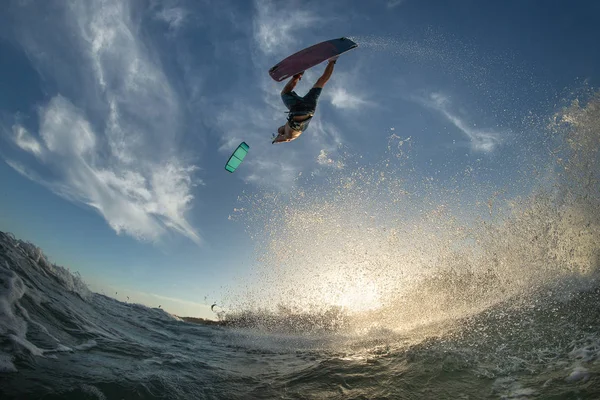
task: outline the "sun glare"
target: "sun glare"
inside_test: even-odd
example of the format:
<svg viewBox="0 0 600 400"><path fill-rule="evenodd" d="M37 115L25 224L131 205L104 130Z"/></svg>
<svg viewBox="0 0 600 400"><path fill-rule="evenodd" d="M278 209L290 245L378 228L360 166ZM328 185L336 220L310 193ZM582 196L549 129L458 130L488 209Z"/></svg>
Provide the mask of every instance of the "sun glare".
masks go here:
<svg viewBox="0 0 600 400"><path fill-rule="evenodd" d="M320 282L318 290L322 298L323 305L339 306L350 312L362 312L375 310L381 307L381 295L377 283L365 276L351 276L341 277L331 273L329 277L324 277Z"/></svg>

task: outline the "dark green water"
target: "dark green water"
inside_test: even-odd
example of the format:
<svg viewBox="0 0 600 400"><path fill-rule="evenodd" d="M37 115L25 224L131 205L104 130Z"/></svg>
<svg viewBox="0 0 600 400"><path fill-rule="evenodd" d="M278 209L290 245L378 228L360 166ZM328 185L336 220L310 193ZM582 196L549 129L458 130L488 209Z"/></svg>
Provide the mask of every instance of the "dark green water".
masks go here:
<svg viewBox="0 0 600 400"><path fill-rule="evenodd" d="M600 337L598 330L600 319L600 290L596 281L570 282L570 295L560 298L550 288L502 303L470 317L431 325L404 332L380 329L353 335L346 332L290 333L203 326L179 321L160 310L119 302L101 295L89 293L61 271L37 256L36 250L2 234L0 240L2 291L2 372L0 376L2 398L89 399L167 398L172 399L318 399L457 399L500 398L591 399L600 397Z"/></svg>

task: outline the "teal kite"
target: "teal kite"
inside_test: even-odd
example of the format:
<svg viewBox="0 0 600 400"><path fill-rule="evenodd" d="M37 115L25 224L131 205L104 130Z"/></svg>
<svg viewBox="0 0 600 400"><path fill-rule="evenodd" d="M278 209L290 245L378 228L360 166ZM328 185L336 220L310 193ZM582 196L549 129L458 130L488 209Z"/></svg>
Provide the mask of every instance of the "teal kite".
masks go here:
<svg viewBox="0 0 600 400"><path fill-rule="evenodd" d="M233 173L237 169L244 159L248 151L249 147L245 142L242 142L233 153L228 160L225 169L231 173Z"/></svg>

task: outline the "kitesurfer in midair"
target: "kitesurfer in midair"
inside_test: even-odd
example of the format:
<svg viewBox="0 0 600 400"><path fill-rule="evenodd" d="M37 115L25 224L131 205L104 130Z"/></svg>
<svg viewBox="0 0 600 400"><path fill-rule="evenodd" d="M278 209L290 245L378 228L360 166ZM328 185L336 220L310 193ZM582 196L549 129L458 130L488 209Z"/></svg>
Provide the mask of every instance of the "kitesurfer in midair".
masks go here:
<svg viewBox="0 0 600 400"><path fill-rule="evenodd" d="M338 56L328 59L328 63L323 74L317 81L307 94L303 97L298 96L293 90L302 77L303 73L295 74L282 90L281 95L282 101L289 110L287 122L278 128L278 133L274 138L272 143L289 142L299 137L307 128L315 112L318 100L323 88L332 75Z"/></svg>

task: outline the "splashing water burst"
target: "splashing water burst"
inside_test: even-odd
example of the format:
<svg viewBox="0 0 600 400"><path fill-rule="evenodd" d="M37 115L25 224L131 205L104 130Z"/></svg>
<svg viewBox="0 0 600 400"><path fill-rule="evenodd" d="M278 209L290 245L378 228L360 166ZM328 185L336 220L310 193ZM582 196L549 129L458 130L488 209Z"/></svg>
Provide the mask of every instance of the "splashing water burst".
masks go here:
<svg viewBox="0 0 600 400"><path fill-rule="evenodd" d="M327 315L344 321L334 326L361 330L375 327L402 330L472 315L500 302L517 297L524 298L542 289L562 294L581 289L583 282L593 282L597 274L600 254L600 195L598 158L600 118L600 96L596 93L583 104L577 100L554 115L550 122L534 127L546 130L545 140L534 147L552 149L543 157L533 155L521 164L520 178L509 187L497 187L472 178L478 167L469 165L464 174L445 179L418 178L410 156L410 139L392 135L389 140L387 156L376 165L362 165L361 158L346 154L343 160L345 169L331 169L326 176L299 177L293 190L286 194L265 192L242 198L244 212L238 214L256 243L258 261L254 284L242 294L236 293L229 300L232 321L242 314L249 325L269 314L269 321L277 320L276 315L306 320L309 327Z"/></svg>

